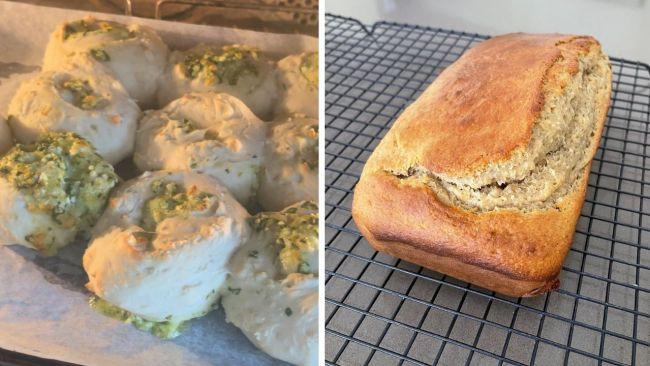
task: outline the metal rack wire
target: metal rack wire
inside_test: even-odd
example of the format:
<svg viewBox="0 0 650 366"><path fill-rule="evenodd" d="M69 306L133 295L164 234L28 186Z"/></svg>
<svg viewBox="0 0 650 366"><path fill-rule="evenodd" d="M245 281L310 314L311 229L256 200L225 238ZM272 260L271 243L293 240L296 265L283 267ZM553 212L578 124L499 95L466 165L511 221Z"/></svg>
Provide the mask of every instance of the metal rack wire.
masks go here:
<svg viewBox="0 0 650 366"><path fill-rule="evenodd" d="M469 48L487 37L476 34L385 22L367 26L354 19L327 14L326 30L326 363L332 365L492 365L554 365L565 364L650 365L650 171L650 66L612 57L613 81L612 103L600 147L593 163L587 195L571 250L561 272L561 287L553 293L534 298L509 298L374 251L357 231L350 214L353 190L365 161L405 106L415 99L442 70Z"/></svg>

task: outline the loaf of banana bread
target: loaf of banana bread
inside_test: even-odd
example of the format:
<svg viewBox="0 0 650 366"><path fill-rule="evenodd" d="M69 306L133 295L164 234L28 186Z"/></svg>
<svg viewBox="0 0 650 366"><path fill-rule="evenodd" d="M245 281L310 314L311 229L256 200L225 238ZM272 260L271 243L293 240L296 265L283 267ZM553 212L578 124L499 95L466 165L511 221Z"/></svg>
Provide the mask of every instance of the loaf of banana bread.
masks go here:
<svg viewBox="0 0 650 366"><path fill-rule="evenodd" d="M375 249L497 292L512 296L534 296L557 288L563 261L570 247L585 195L592 158L597 150L606 116L611 92L611 71L608 59L595 39L588 36L518 33L498 36L476 45L440 74L424 93L403 112L368 160L355 190L352 212L358 228Z"/></svg>

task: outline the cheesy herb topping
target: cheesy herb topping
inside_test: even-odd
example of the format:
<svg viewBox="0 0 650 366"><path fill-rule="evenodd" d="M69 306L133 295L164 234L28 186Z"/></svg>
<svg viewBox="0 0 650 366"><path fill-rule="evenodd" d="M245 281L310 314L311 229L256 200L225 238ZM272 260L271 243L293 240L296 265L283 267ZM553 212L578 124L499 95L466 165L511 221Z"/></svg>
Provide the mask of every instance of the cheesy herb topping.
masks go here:
<svg viewBox="0 0 650 366"><path fill-rule="evenodd" d="M60 83L57 87L63 99L83 110L94 110L106 107L109 103L108 99L95 92L87 80L76 79L69 79Z"/></svg>
<svg viewBox="0 0 650 366"><path fill-rule="evenodd" d="M63 41L78 37L83 37L89 34L96 34L101 33L109 35L113 40L122 40L135 37L135 33L131 31L124 25L116 22L100 21L93 19L84 19L75 21L64 24L63 31Z"/></svg>
<svg viewBox="0 0 650 366"><path fill-rule="evenodd" d="M296 205L292 206L280 212L266 212L258 214L252 218L252 227L259 232L267 232L275 239L272 244L278 249L278 263L283 274L287 275L293 273L315 273L316 268L311 268L310 259L318 249L318 218L317 207L313 202L306 201Z"/></svg>
<svg viewBox="0 0 650 366"><path fill-rule="evenodd" d="M193 213L207 210L211 205L214 196L209 193L200 191L194 186L186 191L178 183L162 180L156 180L151 185L153 196L147 200L143 208L142 223L142 228L148 231L154 232L158 224L167 218L176 217L187 218Z"/></svg>
<svg viewBox="0 0 650 366"><path fill-rule="evenodd" d="M306 80L311 89L318 89L318 53L310 53L305 55L301 58L301 62L299 67L300 73Z"/></svg>
<svg viewBox="0 0 650 366"><path fill-rule="evenodd" d="M112 166L101 158L89 142L73 133L52 132L45 135L38 141L30 144L18 144L0 159L0 177L13 184L15 188L22 192L28 210L50 214L55 223L66 229L82 231L91 227L102 213L111 190L118 183L119 179ZM51 228L43 228L41 231L27 235L26 239L36 247L45 251L54 244L55 238L51 232Z"/></svg>
<svg viewBox="0 0 650 366"><path fill-rule="evenodd" d="M236 85L241 78L248 75L257 76L259 71L256 64L258 59L258 51L252 48L241 46L223 46L220 53L216 53L211 50L207 50L199 54L195 53L191 53L186 56L183 65L183 69L186 76L192 79L203 77L206 84L223 84Z"/></svg>

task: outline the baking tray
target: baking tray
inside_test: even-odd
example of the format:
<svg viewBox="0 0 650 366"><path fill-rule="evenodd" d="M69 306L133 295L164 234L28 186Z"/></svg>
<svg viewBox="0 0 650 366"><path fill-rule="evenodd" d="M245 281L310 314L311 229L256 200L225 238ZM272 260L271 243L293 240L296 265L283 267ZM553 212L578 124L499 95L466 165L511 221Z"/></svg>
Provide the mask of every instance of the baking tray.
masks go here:
<svg viewBox="0 0 650 366"><path fill-rule="evenodd" d="M0 365L70 365L59 360L87 365L110 364L151 364L153 358L162 359L159 363L164 365L233 364L277 365L285 364L264 354L248 341L243 334L232 325L226 323L222 310L212 313L193 324L181 338L162 342L133 328L97 314L87 306L87 293L82 286L85 281L79 259L84 245L73 245L62 251L65 255L43 261L33 261L33 252L21 247L1 248L0 263L25 263L14 268L23 269L4 273L17 273L16 280L8 281L9 276L0 275L5 281L0 281L0 337L3 347L10 351L0 350ZM0 49L9 47L12 52L4 52L0 60L0 114L4 114L5 107L19 81L37 71L50 30L63 19L85 16L87 12L38 7L31 5L0 1L0 15L13 14L0 25L0 34L17 36L5 38L6 42L0 42ZM156 28L172 49L186 48L196 43L218 39L225 42L238 42L256 45L278 55L313 49L318 45L315 39L300 35L259 34L247 31L185 24L181 25L139 18L137 22L148 24ZM35 302L26 301L24 295L40 285L49 294L67 296L58 304L55 296L51 307ZM79 329L64 335L58 334L56 325L76 323L63 329ZM105 18L126 21L122 16L100 15ZM126 163L119 166L123 173L132 173ZM93 329L94 337L84 336L84 329ZM113 335L120 332L119 337L103 338L99 335ZM28 278L36 282L21 282L21 278ZM214 344L228 344L230 347L215 347ZM108 361L110 354L119 356ZM121 358L125 351L129 358ZM22 29L16 34L11 29ZM64 260L73 260L74 266ZM153 352L144 352L157 346ZM204 331L211 337L201 336ZM46 360L42 358L53 358L57 360ZM23 304L34 306L18 307ZM81 250L75 254L75 248Z"/></svg>
<svg viewBox="0 0 650 366"><path fill-rule="evenodd" d="M385 22L366 25L354 19L329 14L325 16L326 82L326 335L325 356L327 365L602 365L650 365L650 66L640 63L612 57L613 85L611 105L600 146L593 162L587 194L572 246L560 275L561 285L557 291L536 298L513 298L503 296L373 250L359 233L350 215L353 190L366 160L404 107L414 100L443 70L469 48L488 37L471 33Z"/></svg>

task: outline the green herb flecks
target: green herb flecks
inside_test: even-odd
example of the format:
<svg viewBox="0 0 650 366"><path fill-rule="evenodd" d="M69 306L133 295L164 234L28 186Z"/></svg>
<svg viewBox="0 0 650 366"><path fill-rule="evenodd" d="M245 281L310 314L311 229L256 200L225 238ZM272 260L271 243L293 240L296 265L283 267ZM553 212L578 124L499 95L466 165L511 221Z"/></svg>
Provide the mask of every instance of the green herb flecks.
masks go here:
<svg viewBox="0 0 650 366"><path fill-rule="evenodd" d="M129 31L125 25L115 22L105 21L101 21L94 19L82 19L64 24L62 39L65 41L71 38L82 37L91 34L97 34L102 33L110 35L115 40L122 40L134 37L135 35L133 32Z"/></svg>
<svg viewBox="0 0 650 366"><path fill-rule="evenodd" d="M306 261L301 261L298 267L298 268L297 272L300 273L306 274L311 273L311 268L310 264Z"/></svg>
<svg viewBox="0 0 650 366"><path fill-rule="evenodd" d="M289 317L293 315L293 310L289 307L285 308L285 312L284 310L285 315Z"/></svg>
<svg viewBox="0 0 650 366"><path fill-rule="evenodd" d="M257 66L258 58L258 51L252 48L241 46L224 46L220 53L216 53L211 50L207 50L202 53L191 53L186 56L183 65L183 69L187 77L194 79L203 76L207 84L211 84L216 83L221 84L226 83L230 85L236 85L241 78L248 75L257 76L259 71Z"/></svg>
<svg viewBox="0 0 650 366"><path fill-rule="evenodd" d="M301 128L301 134L305 139L306 143L301 144L300 155L302 158L302 162L311 170L316 170L318 167L318 125L307 125Z"/></svg>
<svg viewBox="0 0 650 366"><path fill-rule="evenodd" d="M94 110L103 108L109 104L109 100L94 92L94 91L87 80L75 79L70 79L63 82L58 86L62 93L69 93L64 95L64 99L69 98L71 103L84 110Z"/></svg>
<svg viewBox="0 0 650 366"><path fill-rule="evenodd" d="M210 129L206 131L204 135L204 140L220 140L219 132L216 130Z"/></svg>
<svg viewBox="0 0 650 366"><path fill-rule="evenodd" d="M278 249L278 260L282 273L286 274L295 273L313 273L317 269L312 267L311 262L317 260L318 242L318 215L316 205L312 202L305 201L279 212L269 212L257 214L252 220L252 227L259 232L265 232L275 238L273 243Z"/></svg>
<svg viewBox="0 0 650 366"><path fill-rule="evenodd" d="M167 321L163 321L159 322L146 320L128 311L118 307L96 296L92 296L89 301L91 307L104 315L118 320L125 323L130 324L141 330L150 332L157 337L164 339L169 339L178 336L181 332L185 330L186 326L185 322L176 323L170 322L171 316L166 317Z"/></svg>
<svg viewBox="0 0 650 366"><path fill-rule="evenodd" d="M110 61L110 57L106 51L102 49L98 48L93 48L89 50L90 55L95 59L99 61L105 62L106 61Z"/></svg>
<svg viewBox="0 0 650 366"><path fill-rule="evenodd" d="M181 130L185 133L190 133L196 130L197 128L195 123L189 119L187 118L183 118L182 120L178 121L178 125Z"/></svg>
<svg viewBox="0 0 650 366"><path fill-rule="evenodd" d="M41 231L24 236L25 240L31 244L32 244L35 249L45 256L50 256L56 254L56 238L51 231L45 232Z"/></svg>
<svg viewBox="0 0 650 366"><path fill-rule="evenodd" d="M64 229L75 231L83 231L92 226L103 210L111 190L117 183L119 179L112 166L102 159L88 142L73 133L52 132L45 135L38 141L30 144L16 144L0 161L0 175L15 187L22 192L28 210L35 212L42 212L50 215L54 221ZM31 234L27 240L38 248L51 245L52 238L51 233L41 232Z"/></svg>
<svg viewBox="0 0 650 366"><path fill-rule="evenodd" d="M189 217L192 213L204 211L209 208L213 198L212 194L205 192L199 192L195 185L186 192L178 183L162 180L157 180L152 183L151 187L153 195L145 204L143 209L142 226L146 231L155 231L157 225L165 219L173 217L180 217L185 218Z"/></svg>
<svg viewBox="0 0 650 366"><path fill-rule="evenodd" d="M299 68L300 74L304 77L308 84L312 89L318 89L318 53L308 53L303 56Z"/></svg>

